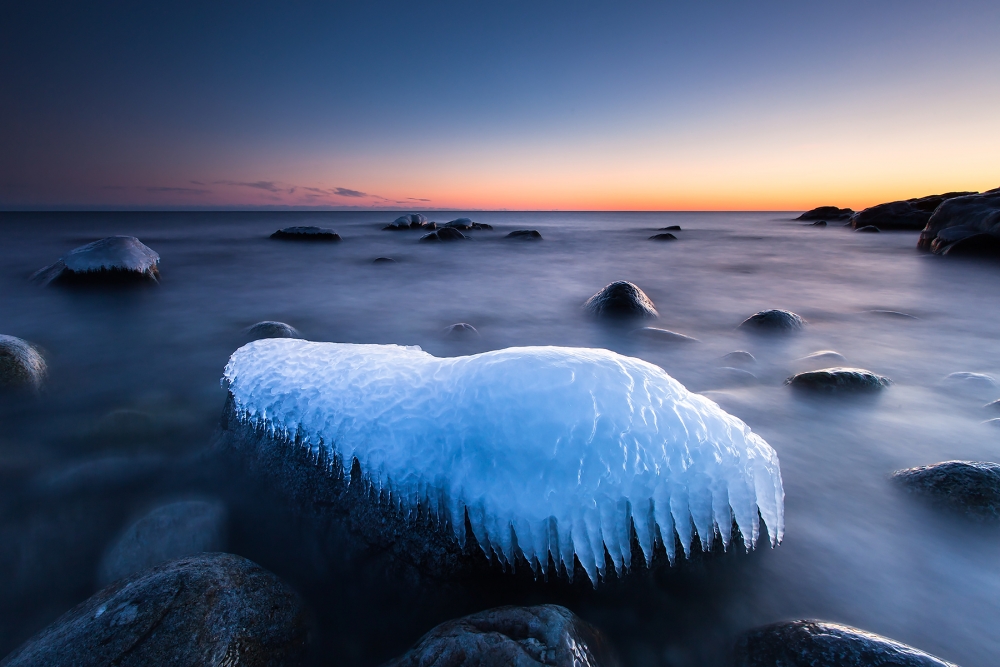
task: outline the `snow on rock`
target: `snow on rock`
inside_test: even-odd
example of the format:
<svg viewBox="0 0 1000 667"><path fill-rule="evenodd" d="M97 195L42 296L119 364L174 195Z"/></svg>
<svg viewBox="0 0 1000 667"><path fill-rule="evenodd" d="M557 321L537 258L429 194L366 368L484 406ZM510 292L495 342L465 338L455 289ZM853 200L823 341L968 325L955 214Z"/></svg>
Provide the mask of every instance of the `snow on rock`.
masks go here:
<svg viewBox="0 0 1000 667"><path fill-rule="evenodd" d="M139 279L157 281L160 256L133 236L111 236L85 245L72 250L55 263L36 272L31 278L46 284L56 281L114 277L125 278L133 277Z"/></svg>
<svg viewBox="0 0 1000 667"><path fill-rule="evenodd" d="M594 583L605 574L605 547L618 573L631 564L631 525L648 565L655 544L662 543L671 561L675 560L674 532L688 555L696 533L707 551L717 533L728 547L734 519L749 549L759 537L758 513L764 519L772 545L783 535L783 489L775 450L740 421L706 398L691 393L656 365L601 349L546 347L512 348L463 357L437 358L415 347L322 343L290 339L265 339L246 344L231 356L224 373L235 413L245 423L269 429L278 444L300 442L314 452L322 449L348 471L356 458L366 478L411 510L418 504L442 516L459 543L465 544L465 512L482 551L511 564L520 553L537 571L547 572L548 554L572 576L575 555Z"/></svg>

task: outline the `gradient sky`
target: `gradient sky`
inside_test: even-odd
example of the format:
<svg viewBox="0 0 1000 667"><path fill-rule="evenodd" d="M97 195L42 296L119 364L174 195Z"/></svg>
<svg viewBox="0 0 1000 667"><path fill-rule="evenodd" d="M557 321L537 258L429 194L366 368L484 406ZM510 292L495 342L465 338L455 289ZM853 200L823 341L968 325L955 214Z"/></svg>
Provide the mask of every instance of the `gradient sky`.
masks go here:
<svg viewBox="0 0 1000 667"><path fill-rule="evenodd" d="M155 208L292 206L432 209L793 210L827 203L858 208L882 201L950 190L981 190L1000 186L1000 3L911 1L631 3L470 1L458 3L360 2L181 3L24 2L6 5L0 24L0 208Z"/></svg>

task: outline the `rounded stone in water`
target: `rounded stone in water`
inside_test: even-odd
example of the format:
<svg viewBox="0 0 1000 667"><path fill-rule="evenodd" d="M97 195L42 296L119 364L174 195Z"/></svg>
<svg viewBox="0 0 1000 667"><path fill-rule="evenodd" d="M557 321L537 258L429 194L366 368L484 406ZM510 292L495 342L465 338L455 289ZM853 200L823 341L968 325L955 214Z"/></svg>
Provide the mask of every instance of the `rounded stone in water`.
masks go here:
<svg viewBox="0 0 1000 667"><path fill-rule="evenodd" d="M742 322L739 327L745 329L763 331L793 331L802 329L806 322L802 317L790 311L779 309L769 309L755 313Z"/></svg>
<svg viewBox="0 0 1000 667"><path fill-rule="evenodd" d="M653 303L645 293L636 285L627 281L616 281L608 285L588 299L584 304L585 309L596 316L605 317L632 317L655 318L659 315Z"/></svg>
<svg viewBox="0 0 1000 667"><path fill-rule="evenodd" d="M892 384L890 379L876 374L864 369L837 367L799 373L788 378L784 383L794 388L824 392L868 392L877 391Z"/></svg>
<svg viewBox="0 0 1000 667"><path fill-rule="evenodd" d="M988 462L962 461L948 461L927 466L916 467L897 471L892 475L893 480L900 484L909 491L926 496L947 506L979 517L996 519L1000 517L1000 464Z"/></svg>
<svg viewBox="0 0 1000 667"><path fill-rule="evenodd" d="M293 327L285 323L276 321L263 321L255 324L245 330L246 335L254 340L269 338L301 338L300 333Z"/></svg>
<svg viewBox="0 0 1000 667"><path fill-rule="evenodd" d="M44 360L40 353L28 342L16 337L7 335L0 335L0 389L27 389L35 391L40 389L47 372L47 368Z"/></svg>

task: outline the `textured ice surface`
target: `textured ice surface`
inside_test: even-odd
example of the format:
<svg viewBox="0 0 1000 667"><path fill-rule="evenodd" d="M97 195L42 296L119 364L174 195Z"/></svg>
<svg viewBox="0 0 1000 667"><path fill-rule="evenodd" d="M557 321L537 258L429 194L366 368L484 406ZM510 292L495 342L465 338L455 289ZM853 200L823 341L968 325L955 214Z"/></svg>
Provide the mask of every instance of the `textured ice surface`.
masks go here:
<svg viewBox="0 0 1000 667"><path fill-rule="evenodd" d="M750 546L759 538L758 509L773 545L783 534L783 493L777 456L770 445L710 400L688 391L656 365L601 349L545 347L513 348L463 357L437 358L415 347L321 343L290 339L264 339L247 344L231 356L224 374L240 416L289 438L299 435L307 446L338 455L346 468L356 457L367 477L411 509L418 503L444 515L458 539L464 542L464 511L482 548L511 563L518 548L535 569L546 570L549 553L571 573L575 554L593 581L605 571L605 547L618 571L630 565L630 517L647 562L659 537L673 561L675 530L687 554L696 531L707 548L717 531L728 546L733 518Z"/></svg>
<svg viewBox="0 0 1000 667"><path fill-rule="evenodd" d="M158 254L140 242L137 238L129 236L115 236L102 239L77 248L71 251L61 260L70 271L79 272L116 269L145 272L158 264L160 258Z"/></svg>

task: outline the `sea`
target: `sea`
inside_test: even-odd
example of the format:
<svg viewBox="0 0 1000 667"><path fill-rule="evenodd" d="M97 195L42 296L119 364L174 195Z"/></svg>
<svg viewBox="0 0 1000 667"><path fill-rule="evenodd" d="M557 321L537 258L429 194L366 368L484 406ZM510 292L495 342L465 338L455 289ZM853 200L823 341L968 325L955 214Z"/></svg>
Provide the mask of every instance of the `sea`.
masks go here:
<svg viewBox="0 0 1000 667"><path fill-rule="evenodd" d="M966 667L992 667L1000 650L1000 526L941 509L903 491L888 478L897 469L950 460L1000 461L1000 432L986 404L1000 398L1000 386L947 377L956 372L985 373L1000 381L1000 264L917 252L917 232L858 233L832 220L825 228L801 223L789 212L425 212L439 224L464 215L495 229L468 232L471 240L421 244L419 231L382 231L400 212L282 212L0 213L0 333L27 339L43 352L50 372L39 396L0 395L0 658L98 590L100 562L128 524L160 504L190 497L222 502L229 516L226 548L271 570L303 595L314 621L312 661L318 665L377 665L401 653L439 622L501 604L561 603L603 631L626 665L722 667L741 631L780 620L812 618L847 624L890 637ZM229 355L248 341L246 328L261 320L283 321L314 341L416 345L438 356L455 356L515 346L548 345L605 348L649 361L747 423L778 453L786 496L784 541L658 570L637 584L566 588L553 582L415 596L389 572L370 572L364 562L344 563L316 545L281 499L212 452L227 394L219 382ZM79 245L116 234L135 236L161 256L159 285L143 289L68 289L31 283L30 275ZM793 373L825 366L802 358L827 349L894 382L880 393L849 397L801 395L784 384ZM634 282L655 302L659 319L635 325L595 320L581 306L591 295L617 279ZM789 309L808 321L801 333L757 336L737 326L755 311ZM301 224L337 230L341 243L304 243L270 240L272 231ZM632 334L644 324L692 336L697 343L675 344ZM736 372L728 352L749 351L757 361ZM448 337L447 326L470 323L479 336ZM537 229L542 241L505 238L510 231ZM649 240L659 229L674 225L676 241Z"/></svg>

